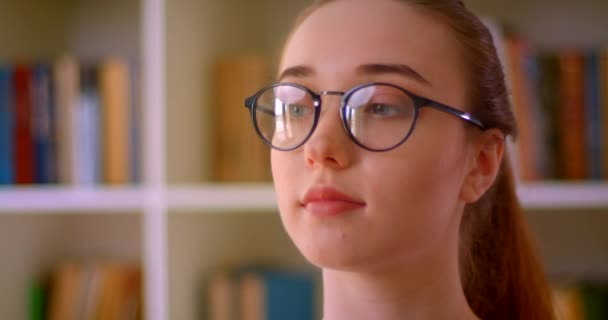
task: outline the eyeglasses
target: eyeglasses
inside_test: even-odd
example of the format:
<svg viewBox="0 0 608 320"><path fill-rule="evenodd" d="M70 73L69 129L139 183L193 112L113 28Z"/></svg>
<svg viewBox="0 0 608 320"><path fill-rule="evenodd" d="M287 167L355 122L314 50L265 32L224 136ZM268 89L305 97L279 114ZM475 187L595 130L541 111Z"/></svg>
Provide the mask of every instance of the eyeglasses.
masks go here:
<svg viewBox="0 0 608 320"><path fill-rule="evenodd" d="M341 95L339 110L343 126L350 138L358 145L367 150L380 152L394 149L403 143L413 131L420 108L427 106L460 118L484 130L484 124L470 114L426 98L418 96L398 86L387 83L370 83L357 86L345 92L335 91L323 91L316 93L310 89L294 83L277 83L264 88L245 100L245 107L249 109L254 127L258 135L268 146L281 151L290 151L302 146L312 135L319 121L322 106L321 95Z"/></svg>

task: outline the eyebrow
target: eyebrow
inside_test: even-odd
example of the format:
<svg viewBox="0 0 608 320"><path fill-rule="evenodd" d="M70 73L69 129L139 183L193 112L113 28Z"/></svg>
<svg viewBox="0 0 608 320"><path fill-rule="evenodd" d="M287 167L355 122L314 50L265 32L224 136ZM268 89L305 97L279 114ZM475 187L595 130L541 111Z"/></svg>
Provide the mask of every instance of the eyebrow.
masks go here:
<svg viewBox="0 0 608 320"><path fill-rule="evenodd" d="M362 75L371 75L394 74L409 78L428 86L433 86L430 82L419 73L412 68L404 64L389 64L374 63L368 64L361 65L356 69L356 73ZM280 81L287 77L302 78L311 76L315 74L315 71L312 67L304 65L296 65L298 66L289 67L282 71L278 77L278 81Z"/></svg>
<svg viewBox="0 0 608 320"><path fill-rule="evenodd" d="M357 67L357 73L364 75L396 74L404 77L413 79L416 81L428 86L433 86L430 82L419 73L412 68L404 64L367 64Z"/></svg>
<svg viewBox="0 0 608 320"><path fill-rule="evenodd" d="M289 67L281 72L277 79L280 81L287 77L292 77L299 78L308 77L314 74L315 73L313 69L311 67L303 65L299 65L297 66Z"/></svg>

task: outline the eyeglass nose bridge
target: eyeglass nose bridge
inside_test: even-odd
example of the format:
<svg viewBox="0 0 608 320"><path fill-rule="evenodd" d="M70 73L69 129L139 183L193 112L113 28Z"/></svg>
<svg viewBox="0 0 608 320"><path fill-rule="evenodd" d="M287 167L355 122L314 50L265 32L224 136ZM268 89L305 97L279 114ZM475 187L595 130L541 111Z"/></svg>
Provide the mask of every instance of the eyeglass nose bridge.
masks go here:
<svg viewBox="0 0 608 320"><path fill-rule="evenodd" d="M339 91L321 91L317 93L319 94L317 95L335 95L342 96L347 92Z"/></svg>
<svg viewBox="0 0 608 320"><path fill-rule="evenodd" d="M357 144L359 144L350 133L348 127L345 114L343 113L344 109L343 108L345 101L344 102L345 97L348 92L340 91L335 91L328 90L324 91L320 91L316 93L316 97L319 108L319 112L315 121L315 123L309 134L308 138L305 140L308 140L316 130L320 120L321 114L325 113L328 108L322 108L323 104L321 101L321 97L325 95L331 95L340 97L338 108L340 111L339 113L343 128L348 137L353 140Z"/></svg>
<svg viewBox="0 0 608 320"><path fill-rule="evenodd" d="M319 101L321 104L322 106L321 97L322 96L327 95L340 96L341 98L339 104L339 106L341 106L343 102L343 98L346 93L347 92L339 91L331 91L327 90L329 91L321 91L317 93ZM321 108L321 110L319 110L323 112L325 108Z"/></svg>

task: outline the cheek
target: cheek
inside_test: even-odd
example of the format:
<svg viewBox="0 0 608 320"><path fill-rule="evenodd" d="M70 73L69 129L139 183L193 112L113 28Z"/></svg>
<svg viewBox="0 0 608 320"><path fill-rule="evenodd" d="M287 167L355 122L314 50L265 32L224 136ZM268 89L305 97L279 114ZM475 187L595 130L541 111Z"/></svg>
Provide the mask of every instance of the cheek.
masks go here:
<svg viewBox="0 0 608 320"><path fill-rule="evenodd" d="M295 172L290 168L293 166L292 161L287 153L273 150L271 152L271 167L274 186L275 190L279 190L282 192L275 192L278 204L280 209L288 203L290 196L290 188L294 188L295 179L291 178L289 172Z"/></svg>
<svg viewBox="0 0 608 320"><path fill-rule="evenodd" d="M274 150L271 153L271 164L274 186L279 212L285 228L293 239L292 229L295 212L298 208L297 204L299 185L303 183L302 178L299 174L303 170L298 170L298 165L302 160L290 152L282 152Z"/></svg>
<svg viewBox="0 0 608 320"><path fill-rule="evenodd" d="M457 211L458 203L458 195L462 178L462 162L460 158L462 151L455 149L445 148L435 145L431 149L417 148L415 153L404 153L381 162L371 163L366 167L367 174L366 193L370 195L371 204L369 214L370 228L377 228L377 233L393 234L398 240L387 238L390 242L384 244L390 247L396 245L403 254L411 254L420 250L424 250L449 234L457 234L458 223L460 215Z"/></svg>

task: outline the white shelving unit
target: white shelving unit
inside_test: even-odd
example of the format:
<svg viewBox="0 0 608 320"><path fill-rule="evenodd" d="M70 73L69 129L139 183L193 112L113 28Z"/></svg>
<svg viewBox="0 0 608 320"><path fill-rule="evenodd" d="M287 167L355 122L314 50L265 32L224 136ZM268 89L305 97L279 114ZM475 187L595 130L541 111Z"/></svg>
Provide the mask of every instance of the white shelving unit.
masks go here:
<svg viewBox="0 0 608 320"><path fill-rule="evenodd" d="M71 255L82 256L110 255L130 259L139 259L144 267L145 320L189 320L201 318L203 282L210 268L227 261L271 260L294 265L305 264L280 227L272 184L209 184L209 146L214 139L209 123L211 85L208 76L212 61L221 54L245 51L259 51L275 55L293 17L309 1L137 0L63 0L46 4L28 4L18 0L0 2L0 36L15 40L14 45L0 49L0 60L17 56L52 56L65 50L72 50L91 56L116 48L121 53L138 56L141 69L143 184L130 187L40 187L0 188L0 318L25 319L25 292L30 278L51 266L55 260ZM608 265L608 239L597 228L608 225L608 183L549 183L523 184L517 189L549 268L556 272L595 272ZM477 12L513 22L550 47L566 40L562 37L542 37L553 24L569 30L608 28L604 18L598 18L598 12L608 12L608 3L599 0L565 1L557 6L553 0L515 1L466 1ZM580 43L608 43L608 33L591 31L587 37L571 36ZM560 24L560 18L578 11L576 28L569 29ZM103 31L104 21L115 21L110 31ZM21 30L22 37L14 37L11 30ZM538 12L551 7L545 18ZM579 246L595 246L580 253Z"/></svg>

